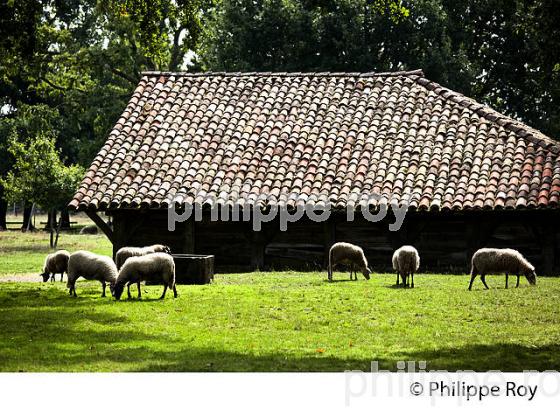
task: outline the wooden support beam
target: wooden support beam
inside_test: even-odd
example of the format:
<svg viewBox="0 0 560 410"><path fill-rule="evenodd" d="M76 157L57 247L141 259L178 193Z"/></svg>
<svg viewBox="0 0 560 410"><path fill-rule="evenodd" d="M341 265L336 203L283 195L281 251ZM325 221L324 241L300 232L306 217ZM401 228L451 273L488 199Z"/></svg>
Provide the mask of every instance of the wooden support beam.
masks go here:
<svg viewBox="0 0 560 410"><path fill-rule="evenodd" d="M555 260L556 238L556 231L553 225L549 222L543 220L542 226L533 226L536 241L541 246L541 263L543 271L539 273L547 276L555 274Z"/></svg>
<svg viewBox="0 0 560 410"><path fill-rule="evenodd" d="M88 211L85 211L86 214L107 237L111 242L112 243L114 242L114 238L113 231L99 215L94 211L86 210Z"/></svg>
<svg viewBox="0 0 560 410"><path fill-rule="evenodd" d="M262 269L264 266L265 257L266 239L265 234L261 231L252 231L251 246L251 267L253 270Z"/></svg>
<svg viewBox="0 0 560 410"><path fill-rule="evenodd" d="M194 216L185 221L184 229L183 248L183 252L187 254L195 254L195 237L194 224L195 226Z"/></svg>
<svg viewBox="0 0 560 410"><path fill-rule="evenodd" d="M328 220L323 223L324 239L324 252L323 267L328 269L328 265L329 251L332 246L336 241L336 224L332 216Z"/></svg>

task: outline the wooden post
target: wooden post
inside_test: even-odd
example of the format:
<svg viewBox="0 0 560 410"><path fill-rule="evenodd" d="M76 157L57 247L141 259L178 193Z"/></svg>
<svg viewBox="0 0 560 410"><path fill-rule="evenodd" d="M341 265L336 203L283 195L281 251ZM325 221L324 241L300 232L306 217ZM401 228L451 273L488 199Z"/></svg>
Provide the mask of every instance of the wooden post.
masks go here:
<svg viewBox="0 0 560 410"><path fill-rule="evenodd" d="M252 270L263 269L264 265L266 242L264 233L261 231L252 231L251 240L251 266Z"/></svg>
<svg viewBox="0 0 560 410"><path fill-rule="evenodd" d="M195 225L194 216L190 217L185 223L184 228L184 233L183 252L187 254L195 254L195 230L194 223Z"/></svg>
<svg viewBox="0 0 560 410"><path fill-rule="evenodd" d="M541 242L541 251L542 265L544 270L541 274L548 275L546 276L555 274L555 256L556 242L555 231L554 227L549 224L545 222L542 226L541 231L542 231Z"/></svg>
<svg viewBox="0 0 560 410"><path fill-rule="evenodd" d="M332 214L329 219L323 223L324 239L324 257L323 264L324 268L328 269L328 265L329 253L331 247L336 241L336 224L334 220Z"/></svg>
<svg viewBox="0 0 560 410"><path fill-rule="evenodd" d="M105 222L95 211L87 210L85 212L88 216L103 232L111 242L112 243L114 243L114 240L113 231Z"/></svg>
<svg viewBox="0 0 560 410"><path fill-rule="evenodd" d="M480 228L482 223L473 219L468 219L465 221L466 227L466 236L467 248L465 258L466 258L465 263L467 273L470 271L470 263L473 255L479 248L483 246L481 240L482 232Z"/></svg>

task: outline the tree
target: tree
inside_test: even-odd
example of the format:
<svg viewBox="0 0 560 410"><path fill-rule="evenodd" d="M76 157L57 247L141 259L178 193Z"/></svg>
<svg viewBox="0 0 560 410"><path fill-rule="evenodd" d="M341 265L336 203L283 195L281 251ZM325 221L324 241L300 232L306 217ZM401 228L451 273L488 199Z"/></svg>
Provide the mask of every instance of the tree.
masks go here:
<svg viewBox="0 0 560 410"><path fill-rule="evenodd" d="M520 119L554 137L560 138L560 14L556 0L339 0L223 0L211 10L200 54L204 68L217 71L386 71L421 68L430 79L486 103L507 114Z"/></svg>
<svg viewBox="0 0 560 410"><path fill-rule="evenodd" d="M84 172L82 167L75 165L65 166L59 156L59 152L55 146L55 138L49 136L49 132L39 132L35 137L25 142L19 141L14 133L10 138L8 150L14 159L13 167L8 172L6 177L0 180L5 192L6 197L11 201L29 200L38 205L49 212L51 216L50 237L50 246L56 248L60 229L60 223L56 229L56 238L54 238L55 229L54 224L57 212L67 206L79 184Z"/></svg>
<svg viewBox="0 0 560 410"><path fill-rule="evenodd" d="M185 68L199 41L203 9L211 0L161 0L150 2L131 0L19 0L0 2L0 119L0 177L5 176L11 165L12 158L5 148L7 144L6 134L2 129L10 128L18 119L22 107L40 106L57 112L56 134L57 144L66 162L89 165L126 105L144 70L180 70ZM0 229L5 228L6 201L0 187Z"/></svg>

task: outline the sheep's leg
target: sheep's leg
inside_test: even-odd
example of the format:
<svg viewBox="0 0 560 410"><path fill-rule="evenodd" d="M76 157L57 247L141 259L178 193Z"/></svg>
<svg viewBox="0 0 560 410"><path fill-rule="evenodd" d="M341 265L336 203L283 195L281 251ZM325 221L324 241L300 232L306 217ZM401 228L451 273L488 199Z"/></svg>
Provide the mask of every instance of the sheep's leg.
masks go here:
<svg viewBox="0 0 560 410"><path fill-rule="evenodd" d="M505 288L508 289L508 277L509 277L508 273L505 274L506 278L506 281Z"/></svg>
<svg viewBox="0 0 560 410"><path fill-rule="evenodd" d="M489 288L485 280L485 275L481 275L481 280L484 285L486 289L490 289Z"/></svg>
<svg viewBox="0 0 560 410"><path fill-rule="evenodd" d="M397 271L397 277L396 286L399 286L400 273Z"/></svg>
<svg viewBox="0 0 560 410"><path fill-rule="evenodd" d="M165 297L168 285L166 284L164 284L164 288L163 293L159 299L164 299L164 297Z"/></svg>
<svg viewBox="0 0 560 410"><path fill-rule="evenodd" d="M61 273L61 277L60 282L63 282L63 279L64 273Z"/></svg>
<svg viewBox="0 0 560 410"><path fill-rule="evenodd" d="M75 286L75 282L73 282L70 289L70 295L74 295L72 296L77 297Z"/></svg>
<svg viewBox="0 0 560 410"><path fill-rule="evenodd" d="M520 281L520 277L521 276L517 275L517 281L516 288L520 287L519 286Z"/></svg>
<svg viewBox="0 0 560 410"><path fill-rule="evenodd" d="M415 274L411 273L411 278L412 282L411 284L411 288L414 288L414 275Z"/></svg>
<svg viewBox="0 0 560 410"><path fill-rule="evenodd" d="M106 285L105 281L101 281L102 287L102 297L106 297Z"/></svg>
<svg viewBox="0 0 560 410"><path fill-rule="evenodd" d="M471 276L470 283L468 288L469 292L472 288L473 283L477 275L477 273L473 267L471 270Z"/></svg>
<svg viewBox="0 0 560 410"><path fill-rule="evenodd" d="M128 282L127 287L128 300L129 299L133 298L132 297L131 295L130 288L131 282Z"/></svg>
<svg viewBox="0 0 560 410"><path fill-rule="evenodd" d="M139 299L141 299L142 295L141 297L141 289L140 282L141 281L137 282L138 298Z"/></svg>
<svg viewBox="0 0 560 410"><path fill-rule="evenodd" d="M173 288L174 298L177 298L177 293L176 286L174 283Z"/></svg>

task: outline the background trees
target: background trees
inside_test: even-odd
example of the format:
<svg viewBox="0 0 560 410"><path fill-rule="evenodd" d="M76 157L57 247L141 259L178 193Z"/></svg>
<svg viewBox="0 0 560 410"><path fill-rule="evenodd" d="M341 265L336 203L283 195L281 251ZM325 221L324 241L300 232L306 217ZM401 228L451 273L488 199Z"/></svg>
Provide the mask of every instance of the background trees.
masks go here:
<svg viewBox="0 0 560 410"><path fill-rule="evenodd" d="M554 137L560 137L560 9L554 0L274 0L223 0L209 12L209 21L200 54L205 67L215 70L313 71L380 71L422 68L428 78L491 105L501 111L518 118Z"/></svg>
<svg viewBox="0 0 560 410"><path fill-rule="evenodd" d="M560 13L555 0L153 0L0 0L0 176L5 176L15 160L7 150L6 130L25 115L26 107L41 106L57 117L55 143L67 165L75 163L88 166L126 104L143 70L310 71L384 71L422 68L428 78L488 104L541 130L552 137L560 138ZM0 226L2 230L6 203L0 187Z"/></svg>
<svg viewBox="0 0 560 410"><path fill-rule="evenodd" d="M4 189L5 198L13 202L28 201L39 206L50 213L50 228L51 234L50 243L51 247L56 247L62 219L56 230L56 238L54 238L56 216L58 211L63 210L71 199L83 175L83 168L78 165L65 166L59 157L59 153L55 146L56 132L60 118L58 113L43 105L21 107L17 119L10 122L6 134L8 135L7 150L14 160L4 179L0 179L0 183Z"/></svg>

